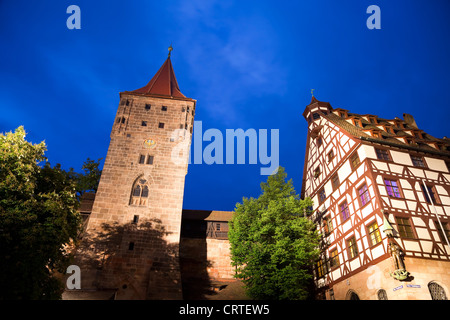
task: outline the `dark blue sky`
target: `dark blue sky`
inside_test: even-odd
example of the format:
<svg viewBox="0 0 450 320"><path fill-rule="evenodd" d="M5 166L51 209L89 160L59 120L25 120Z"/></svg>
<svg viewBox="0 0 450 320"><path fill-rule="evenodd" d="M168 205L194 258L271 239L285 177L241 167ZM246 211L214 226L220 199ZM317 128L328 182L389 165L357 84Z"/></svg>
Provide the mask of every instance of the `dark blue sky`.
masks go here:
<svg viewBox="0 0 450 320"><path fill-rule="evenodd" d="M140 88L146 84L166 59L168 45L173 44L172 62L182 94L197 100L196 121L202 121L203 129L216 128L225 133L226 129L280 129L280 162L300 193L307 128L302 113L311 98L310 89L314 88L317 99L356 113L372 113L384 118L402 117L403 112L413 114L420 129L438 138L449 135L450 67L450 2L446 0L420 1L224 1L103 1L19 1L1 0L0 5L0 132L10 131L22 124L29 133L28 139L34 142L47 141L49 162L79 169L86 158L105 158L109 142L109 137L119 100L119 92ZM261 164L253 165L190 165L186 179L185 208L200 209L232 210L242 197L259 196L261 182L268 178L260 175ZM66 8L73 3L81 8L81 30L68 30ZM381 30L368 30L366 8L373 3L381 8Z"/></svg>

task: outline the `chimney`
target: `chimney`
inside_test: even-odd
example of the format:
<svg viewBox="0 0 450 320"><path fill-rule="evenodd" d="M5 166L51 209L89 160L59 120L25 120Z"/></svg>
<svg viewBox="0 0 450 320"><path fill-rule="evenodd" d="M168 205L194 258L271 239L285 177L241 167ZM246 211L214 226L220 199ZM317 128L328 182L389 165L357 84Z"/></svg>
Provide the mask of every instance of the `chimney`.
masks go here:
<svg viewBox="0 0 450 320"><path fill-rule="evenodd" d="M409 114L403 113L403 117L405 122L409 125L417 129L418 129L418 127L413 116Z"/></svg>

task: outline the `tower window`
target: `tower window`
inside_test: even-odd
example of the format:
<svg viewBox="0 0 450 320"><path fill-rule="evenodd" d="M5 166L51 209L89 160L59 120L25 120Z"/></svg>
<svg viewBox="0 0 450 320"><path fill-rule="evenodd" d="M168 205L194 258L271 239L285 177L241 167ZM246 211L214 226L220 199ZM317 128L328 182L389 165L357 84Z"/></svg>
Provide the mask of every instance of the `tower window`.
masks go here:
<svg viewBox="0 0 450 320"><path fill-rule="evenodd" d="M133 224L137 224L139 220L139 215L134 215L133 220Z"/></svg>
<svg viewBox="0 0 450 320"><path fill-rule="evenodd" d="M134 250L134 242L130 242L129 245L128 249L131 251Z"/></svg>
<svg viewBox="0 0 450 320"><path fill-rule="evenodd" d="M146 206L148 201L149 190L147 181L145 179L139 178L135 183L132 192L130 202L131 205Z"/></svg>
<svg viewBox="0 0 450 320"><path fill-rule="evenodd" d="M141 126L147 126L147 121L142 121Z"/></svg>
<svg viewBox="0 0 450 320"><path fill-rule="evenodd" d="M313 120L319 119L320 118L320 114L318 113L313 113L312 116Z"/></svg>
<svg viewBox="0 0 450 320"><path fill-rule="evenodd" d="M146 164L150 165L154 164L153 163L154 156L150 156L150 154L147 158L147 160Z"/></svg>
<svg viewBox="0 0 450 320"><path fill-rule="evenodd" d="M164 128L164 123L162 123L160 122L158 126L160 128Z"/></svg>
<svg viewBox="0 0 450 320"><path fill-rule="evenodd" d="M139 160L139 164L144 164L145 162L145 155L140 155Z"/></svg>
<svg viewBox="0 0 450 320"><path fill-rule="evenodd" d="M162 106L161 109L163 111L167 111L167 106Z"/></svg>
<svg viewBox="0 0 450 320"><path fill-rule="evenodd" d="M151 104L145 104L145 110L150 110L151 108Z"/></svg>

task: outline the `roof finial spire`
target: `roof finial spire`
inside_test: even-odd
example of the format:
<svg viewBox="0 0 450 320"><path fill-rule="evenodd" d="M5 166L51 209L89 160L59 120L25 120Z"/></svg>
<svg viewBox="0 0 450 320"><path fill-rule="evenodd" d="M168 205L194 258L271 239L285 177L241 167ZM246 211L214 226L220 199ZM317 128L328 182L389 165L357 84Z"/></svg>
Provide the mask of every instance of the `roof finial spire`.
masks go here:
<svg viewBox="0 0 450 320"><path fill-rule="evenodd" d="M168 54L169 59L171 55L171 51L173 50L172 44L171 44L168 49L169 53Z"/></svg>
<svg viewBox="0 0 450 320"><path fill-rule="evenodd" d="M311 93L312 97L314 97L314 93L312 92L316 89L311 89Z"/></svg>

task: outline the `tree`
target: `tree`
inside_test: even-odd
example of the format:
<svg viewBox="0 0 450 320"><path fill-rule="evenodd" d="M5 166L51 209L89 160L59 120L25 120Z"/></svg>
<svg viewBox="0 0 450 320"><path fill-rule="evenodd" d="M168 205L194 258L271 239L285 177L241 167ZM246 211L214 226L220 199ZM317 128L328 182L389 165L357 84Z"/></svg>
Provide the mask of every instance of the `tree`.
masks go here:
<svg viewBox="0 0 450 320"><path fill-rule="evenodd" d="M0 289L0 299L59 299L64 286L55 274L65 272L70 260L70 256L66 249L76 238L81 226L81 219L76 210L78 203L76 195L76 179L72 179L59 165L52 168L49 163L41 164L46 161L44 154L46 150L46 143L33 144L25 140L26 132L21 125L14 133L0 134Z"/></svg>
<svg viewBox="0 0 450 320"><path fill-rule="evenodd" d="M291 180L285 182L287 175L281 166L275 175L269 176L267 182L261 184L262 193L257 199L251 198L243 198L243 202L236 205L234 214L230 223L229 238L231 246L231 255L232 263L237 269L236 277L242 280L250 297L256 299L282 300L287 299L308 299L312 278L311 268L318 255L319 236L315 224L305 216L312 204L311 199L300 200L294 189Z"/></svg>
<svg viewBox="0 0 450 320"><path fill-rule="evenodd" d="M77 190L81 196L85 191L91 191L96 192L98 187L102 171L99 169L101 158L96 161L87 158L82 167L84 174L76 174L77 184Z"/></svg>

